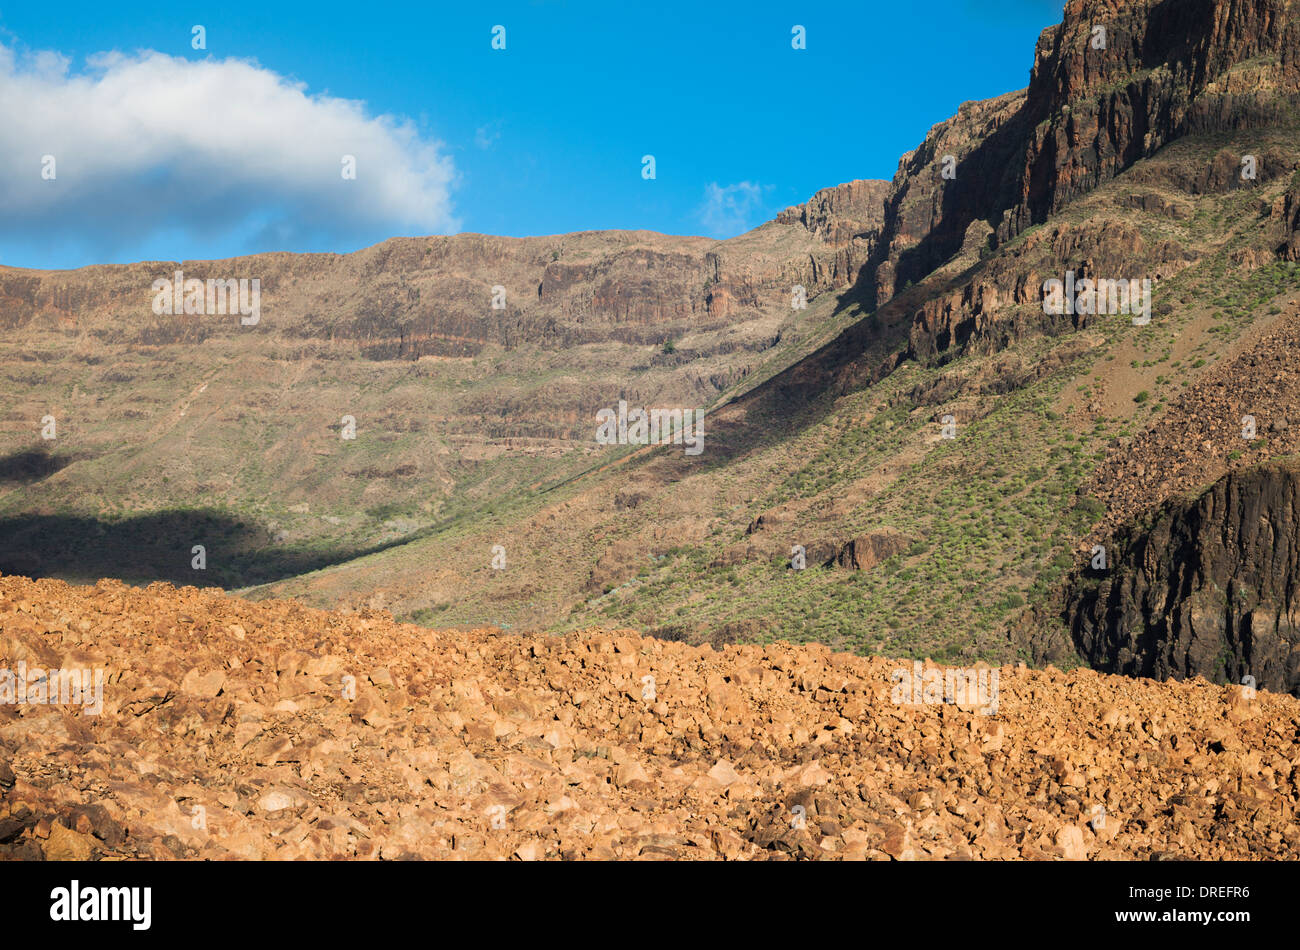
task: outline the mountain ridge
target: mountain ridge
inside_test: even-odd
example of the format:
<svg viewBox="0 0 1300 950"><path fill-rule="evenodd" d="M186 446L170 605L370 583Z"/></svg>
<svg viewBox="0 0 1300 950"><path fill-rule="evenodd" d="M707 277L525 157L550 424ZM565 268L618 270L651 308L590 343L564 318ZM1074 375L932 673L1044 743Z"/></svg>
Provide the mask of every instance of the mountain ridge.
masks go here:
<svg viewBox="0 0 1300 950"><path fill-rule="evenodd" d="M12 550L74 530L50 515L71 514L124 548L144 529L110 519L203 497L257 523L249 530L219 520L219 581L252 594L390 607L407 618L567 629L607 620L691 639L772 638L789 623L793 636L855 649L996 660L1035 654L1009 630L1026 600L1042 605L1079 567L1086 538L1134 513L1126 500L1094 490L1096 472L1234 348L1262 309L1291 307L1297 240L1295 11L1285 1L1068 3L1062 23L1041 34L1027 88L962 106L901 159L892 182L860 180L824 189L750 232L723 242L610 231L546 238L398 238L342 258L269 256L263 326L202 328L175 316L137 326L116 296L34 347L14 349L10 379L27 381L33 398L0 419L12 439L53 407L74 407L75 450L12 459L14 490L0 496ZM697 465L661 447L602 449L592 439L596 411L621 403L706 409L706 452ZM1083 278L1144 277L1152 282L1153 326L1146 332L1104 315L1044 313L1041 283L1069 271ZM55 330L67 314L38 315L60 288L0 271L10 333ZM141 573L183 581L190 547L212 528L182 509ZM86 359L92 385L63 387L54 367ZM203 354L207 376L170 361L169 352ZM813 556L814 571L795 574L788 565L796 547ZM99 344L112 346L121 366L93 370ZM338 440L344 415L358 422L355 443ZM105 558L78 552L86 580ZM967 607L949 596L955 585L976 590ZM509 551L506 572L489 566L497 546ZM506 289L504 310L489 305L496 284ZM1185 455L1194 448L1176 436L1167 451ZM796 285L805 288L807 310L791 305ZM958 532L948 514L955 505L968 525ZM36 562L62 558L48 543ZM1017 530L1036 539L1017 549Z"/></svg>

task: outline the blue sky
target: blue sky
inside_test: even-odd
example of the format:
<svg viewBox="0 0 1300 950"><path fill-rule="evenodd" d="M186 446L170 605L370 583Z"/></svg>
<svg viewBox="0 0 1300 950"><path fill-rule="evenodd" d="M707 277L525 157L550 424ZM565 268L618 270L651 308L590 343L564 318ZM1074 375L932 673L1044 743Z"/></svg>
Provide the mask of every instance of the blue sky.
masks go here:
<svg viewBox="0 0 1300 950"><path fill-rule="evenodd" d="M1061 0L939 0L926 4L861 2L643 3L271 4L237 1L210 5L73 3L0 7L0 264L65 268L93 263L223 257L272 250L354 250L394 235L471 231L520 236L606 228L630 228L725 237L751 228L823 187L858 178L892 178L899 157L964 102L1026 86L1038 33L1061 19ZM346 182L338 171L343 153L356 155L357 179ZM806 27L807 50L791 49L791 28ZM491 49L492 27L506 27L506 50ZM206 51L190 48L195 24L206 29ZM656 180L643 180L641 158L655 155ZM54 178L42 178L47 155L54 159Z"/></svg>

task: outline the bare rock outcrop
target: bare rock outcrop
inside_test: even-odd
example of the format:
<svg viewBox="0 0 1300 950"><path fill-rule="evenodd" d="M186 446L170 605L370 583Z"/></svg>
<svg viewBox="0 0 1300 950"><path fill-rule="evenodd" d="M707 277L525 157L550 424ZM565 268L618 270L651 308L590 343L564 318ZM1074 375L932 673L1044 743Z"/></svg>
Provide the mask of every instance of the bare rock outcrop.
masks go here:
<svg viewBox="0 0 1300 950"><path fill-rule="evenodd" d="M1080 576L1066 599L1065 616L1081 655L1097 669L1129 675L1163 678L1200 676L1214 681L1238 683L1247 675L1263 688L1300 695L1300 464L1290 461L1268 463L1228 474L1197 498L1171 502L1150 516L1149 524L1135 523L1118 534L1111 545L1109 569Z"/></svg>
<svg viewBox="0 0 1300 950"><path fill-rule="evenodd" d="M852 539L843 544L829 563L839 567L862 571L869 570L890 557L906 550L910 542L907 537L897 532L886 531L868 533Z"/></svg>

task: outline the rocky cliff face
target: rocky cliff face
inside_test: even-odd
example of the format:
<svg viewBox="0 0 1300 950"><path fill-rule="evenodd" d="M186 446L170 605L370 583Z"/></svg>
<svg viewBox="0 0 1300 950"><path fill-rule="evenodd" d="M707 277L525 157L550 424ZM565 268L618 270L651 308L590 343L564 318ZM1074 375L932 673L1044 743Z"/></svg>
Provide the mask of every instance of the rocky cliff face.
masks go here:
<svg viewBox="0 0 1300 950"><path fill-rule="evenodd" d="M983 102L964 103L955 117L934 127L922 144L902 159L886 203L885 221L871 259L864 267L860 283L867 300L879 307L959 253L976 225L992 233L992 244L1002 244L1184 135L1266 128L1288 122L1300 84L1300 17L1287 0L1137 0L1102 2L1075 0L1066 6L1063 22L1045 31L1038 41L1029 89ZM968 294L963 306L973 311L979 295Z"/></svg>
<svg viewBox="0 0 1300 950"><path fill-rule="evenodd" d="M1136 2L1089 2L1074 0L1066 5L1064 22L1041 35L1025 107L1035 126L1028 145L1017 206L1008 211L1001 230L1007 235L1035 222L1178 137L1191 133L1239 130L1276 124L1287 112L1286 103L1300 84L1300 20L1289 0L1143 0Z"/></svg>
<svg viewBox="0 0 1300 950"><path fill-rule="evenodd" d="M1149 277L1154 284L1197 262L1201 249L1160 237L1162 221L1187 220L1197 196L1254 188L1269 206L1259 245L1242 251L1255 264L1300 256L1300 205L1281 196L1280 178L1296 170L1298 158L1290 128L1300 96L1300 10L1285 0L1103 0L1067 3L1063 21L1040 36L1028 89L961 105L956 116L933 127L919 147L903 157L883 200L883 219L867 242L868 257L857 269L856 295L873 314L753 395L780 405L811 402L827 392L841 394L878 381L908 359L926 361L969 350L996 351L1029 332L1055 333L1085 328L1087 318L1045 316L1041 308L1041 282L1070 268L1079 276ZM1241 159L1248 153L1257 158L1258 176L1242 180ZM816 229L810 207L783 217Z"/></svg>
<svg viewBox="0 0 1300 950"><path fill-rule="evenodd" d="M786 209L777 216L775 223L801 226L824 245L812 261L814 285L837 287L857 282L862 268L870 258L885 222L885 205L891 186L885 181L859 180L817 192L807 203Z"/></svg>
<svg viewBox="0 0 1300 950"><path fill-rule="evenodd" d="M1146 527L1137 524L1118 534L1111 549L1112 569L1079 578L1067 599L1065 614L1080 654L1096 668L1111 672L1160 678L1201 676L1216 681L1240 682L1243 676L1253 676L1260 687L1300 695L1300 464L1293 461L1272 463L1227 475L1198 498L1164 506Z"/></svg>
<svg viewBox="0 0 1300 950"><path fill-rule="evenodd" d="M1280 213L1284 228L1285 240L1277 251L1279 258L1289 261L1300 261L1300 183L1294 183L1285 195Z"/></svg>
<svg viewBox="0 0 1300 950"><path fill-rule="evenodd" d="M396 238L351 254L268 254L210 262L152 262L48 272L0 268L0 329L57 328L86 330L104 342L158 344L193 342L240 333L239 321L207 316L153 314L151 283L181 270L186 278L258 278L263 300L260 330L294 339L356 340L373 359L471 355L490 343L510 347L526 342L550 349L611 341L653 344L684 333L791 311L792 286L802 284L809 298L853 284L883 219L885 183L861 181L821 191L807 204L789 209L775 221L730 241L612 231L517 239L471 234L426 238ZM503 306L493 307L494 287L504 287Z"/></svg>
<svg viewBox="0 0 1300 950"><path fill-rule="evenodd" d="M889 183L875 180L859 180L820 190L805 204L791 207L780 213L775 220L779 223L800 225L820 239L829 243L843 243L871 231L877 230L884 224L884 201L890 189Z"/></svg>

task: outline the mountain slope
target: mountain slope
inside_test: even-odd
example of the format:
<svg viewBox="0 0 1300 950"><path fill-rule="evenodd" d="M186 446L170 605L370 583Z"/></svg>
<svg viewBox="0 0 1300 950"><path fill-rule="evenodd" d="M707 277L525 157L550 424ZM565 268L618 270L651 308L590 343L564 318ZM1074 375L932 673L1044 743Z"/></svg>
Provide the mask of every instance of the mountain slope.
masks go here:
<svg viewBox="0 0 1300 950"><path fill-rule="evenodd" d="M840 648L950 659L1043 657L1013 626L1025 601L1042 605L1086 562L1094 525L1121 517L1116 494L1094 490L1137 434L1159 422L1182 392L1246 346L1269 322L1294 316L1297 274L1288 250L1294 232L1295 86L1289 46L1296 24L1286 4L1207 5L1204 18L1174 16L1167 4L1128 4L1110 32L1112 59L1070 49L1089 40L1096 9L1071 5L1063 25L1044 34L1029 91L966 106L902 163L886 201L882 234L858 278L859 290L880 306L824 346L709 414L709 448L698 464L661 450L585 476L511 513L270 589L327 603L364 591L403 613L457 623L487 617L505 624L578 626L609 621L696 640L818 640ZM1152 323L1138 328L1128 316L1043 313L1042 281L1067 273L1152 280ZM514 553L510 570L493 572L486 552L497 543ZM957 157L957 178L943 179L939 162L946 153ZM795 545L805 548L809 570L789 569ZM1194 443L1183 437L1175 451L1195 467ZM1057 662L1070 661L1071 645L1057 631ZM1165 496L1121 490L1153 507ZM1254 156L1255 177L1240 175L1246 155ZM917 280L894 293L900 269ZM953 417L956 439L942 438L946 415ZM868 561L845 552L877 551Z"/></svg>
<svg viewBox="0 0 1300 950"><path fill-rule="evenodd" d="M880 220L882 183L861 182L830 189L754 232L726 242L638 233L594 233L514 240L477 236L394 240L351 255L262 255L230 261L98 267L63 273L0 269L0 369L14 393L0 420L0 569L92 579L109 573L135 580L191 580L191 547L200 543L213 549L207 580L236 587L341 561L591 467L604 454L592 438L596 408L619 403L701 408L809 347L842 320L837 291L846 291ZM152 282L180 271L189 279L257 278L262 289L260 321L245 327L235 315L153 314ZM56 439L40 439L47 415L56 421ZM811 306L792 307L795 287L801 287ZM495 287L505 287L504 309L493 309ZM346 416L354 422L356 439L342 439Z"/></svg>
<svg viewBox="0 0 1300 950"><path fill-rule="evenodd" d="M189 581L192 545L209 548L207 582L327 606L369 607L440 627L489 623L550 632L623 625L686 641L818 641L839 649L956 661L1053 660L1067 666L1094 655L1060 608L1101 537L1233 468L1293 453L1284 423L1300 412L1279 347L1300 314L1299 70L1300 11L1284 0L1070 2L1061 24L1042 33L1027 89L962 107L900 161L894 181L846 183L732 241L605 233L526 239L398 239L348 257L278 255L186 269L268 275L263 329L137 317L158 264L63 274L4 273L7 375L23 394L3 419L12 440L0 570ZM619 404L708 408L702 451L597 444L596 413ZM1069 278L1150 281L1150 322L1135 324L1130 313L1044 312L1044 281ZM39 417L50 410L71 420L53 456L28 452ZM1255 411L1268 438L1239 445L1240 416ZM87 386L58 372L77 359L95 368ZM357 441L337 438L342 415L358 419ZM794 283L809 291L808 310L790 309ZM490 289L505 286L507 310L490 310ZM217 511L167 513L201 498Z"/></svg>

